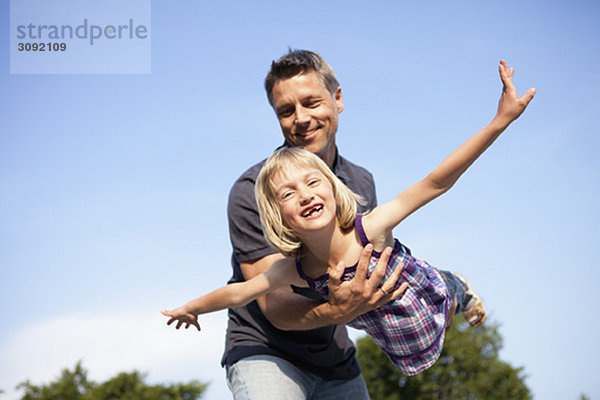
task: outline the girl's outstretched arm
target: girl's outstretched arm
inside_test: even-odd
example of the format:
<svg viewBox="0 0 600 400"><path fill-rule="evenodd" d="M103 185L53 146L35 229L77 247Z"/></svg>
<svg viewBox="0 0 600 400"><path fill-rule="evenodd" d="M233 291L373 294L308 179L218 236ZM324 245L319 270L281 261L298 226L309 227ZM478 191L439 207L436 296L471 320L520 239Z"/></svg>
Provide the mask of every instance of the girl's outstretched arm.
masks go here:
<svg viewBox="0 0 600 400"><path fill-rule="evenodd" d="M178 308L169 311L165 310L161 311L162 314L170 318L166 325L170 325L177 320L177 330L184 324L186 329L191 325L195 326L200 331L200 327L197 318L198 315L229 308L241 307L277 288L293 283L297 283L298 279L294 261L286 258L281 260L274 264L272 268L263 273L258 275L247 281L229 284L218 289L203 296L193 300Z"/></svg>
<svg viewBox="0 0 600 400"><path fill-rule="evenodd" d="M535 94L535 89L531 88L520 98L512 81L514 68L508 68L505 60L500 60L499 71L503 86L497 113L491 122L455 150L423 180L405 190L393 200L374 209L368 225L375 227L383 226L385 233L389 232L405 218L421 207L450 189L458 179L467 169L497 138L508 126L522 114ZM377 227L375 234L379 234Z"/></svg>

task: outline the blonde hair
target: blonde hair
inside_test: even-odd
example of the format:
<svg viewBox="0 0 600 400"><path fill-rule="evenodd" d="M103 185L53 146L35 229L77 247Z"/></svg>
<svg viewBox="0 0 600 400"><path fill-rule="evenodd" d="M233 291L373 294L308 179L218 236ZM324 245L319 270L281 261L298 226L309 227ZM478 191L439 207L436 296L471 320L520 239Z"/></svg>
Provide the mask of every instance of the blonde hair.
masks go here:
<svg viewBox="0 0 600 400"><path fill-rule="evenodd" d="M358 204L364 204L363 198L349 189L331 170L326 163L313 153L298 147L283 147L268 158L262 168L257 178L255 186L255 195L265 238L270 245L285 256L294 257L298 256L302 243L292 229L284 226L280 211L278 198L273 182L275 175L285 170L291 166L318 169L328 180L332 184L336 207L336 217L341 229L345 230L352 227L358 211Z"/></svg>

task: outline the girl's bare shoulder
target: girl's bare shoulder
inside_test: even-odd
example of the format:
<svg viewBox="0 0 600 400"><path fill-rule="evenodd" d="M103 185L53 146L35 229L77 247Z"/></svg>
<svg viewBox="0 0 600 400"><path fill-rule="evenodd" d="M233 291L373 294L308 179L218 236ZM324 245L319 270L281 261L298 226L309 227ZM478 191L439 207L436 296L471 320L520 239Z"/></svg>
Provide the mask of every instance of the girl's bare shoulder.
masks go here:
<svg viewBox="0 0 600 400"><path fill-rule="evenodd" d="M373 245L374 250L381 251L388 246L393 246L393 235L388 223L384 207L381 206L377 207L369 213L363 216L362 223L365 234L369 240Z"/></svg>

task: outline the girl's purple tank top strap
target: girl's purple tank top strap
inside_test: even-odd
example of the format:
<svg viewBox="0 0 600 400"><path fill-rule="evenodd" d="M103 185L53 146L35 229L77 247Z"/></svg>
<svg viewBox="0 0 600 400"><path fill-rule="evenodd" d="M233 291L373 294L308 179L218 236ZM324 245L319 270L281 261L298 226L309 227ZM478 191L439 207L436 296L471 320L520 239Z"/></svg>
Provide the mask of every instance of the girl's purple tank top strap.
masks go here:
<svg viewBox="0 0 600 400"><path fill-rule="evenodd" d="M369 240L364 230L362 222L363 214L358 214L355 220L355 228L358 234L360 239L363 246L363 247L367 245L369 242Z"/></svg>
<svg viewBox="0 0 600 400"><path fill-rule="evenodd" d="M296 258L295 262L296 264L297 271L299 276L308 283L310 287L314 289L315 287L315 280L304 273L301 266L300 258Z"/></svg>

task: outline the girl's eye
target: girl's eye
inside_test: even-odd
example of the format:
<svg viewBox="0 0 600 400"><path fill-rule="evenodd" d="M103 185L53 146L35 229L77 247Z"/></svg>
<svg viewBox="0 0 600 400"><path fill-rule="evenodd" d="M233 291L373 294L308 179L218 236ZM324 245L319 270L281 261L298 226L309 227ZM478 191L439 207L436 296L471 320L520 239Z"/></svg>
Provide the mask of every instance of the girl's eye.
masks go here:
<svg viewBox="0 0 600 400"><path fill-rule="evenodd" d="M308 184L309 186L313 186L317 185L320 181L319 179L311 179Z"/></svg>
<svg viewBox="0 0 600 400"><path fill-rule="evenodd" d="M293 194L293 192L285 192L281 195L281 199L284 200L289 199Z"/></svg>

